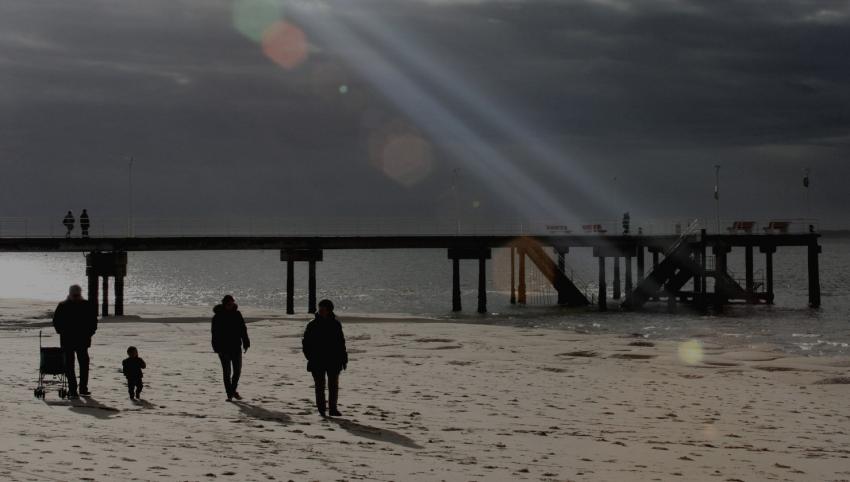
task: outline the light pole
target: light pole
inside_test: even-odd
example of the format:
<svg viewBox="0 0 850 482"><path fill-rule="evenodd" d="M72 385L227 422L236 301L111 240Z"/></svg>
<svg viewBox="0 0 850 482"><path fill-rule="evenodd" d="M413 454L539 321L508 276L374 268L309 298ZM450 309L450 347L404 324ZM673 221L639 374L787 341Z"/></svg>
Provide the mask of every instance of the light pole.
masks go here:
<svg viewBox="0 0 850 482"><path fill-rule="evenodd" d="M805 168L804 171L803 185L805 190L806 217L807 218L806 223L812 224L811 216L810 199L809 191L810 181L810 168Z"/></svg>
<svg viewBox="0 0 850 482"><path fill-rule="evenodd" d="M716 231L719 235L721 231L720 222L720 196L719 192L720 166L719 164L715 164L715 184L714 195L716 207Z"/></svg>
<svg viewBox="0 0 850 482"><path fill-rule="evenodd" d="M127 233L128 237L133 237L134 233L133 226L133 167L134 159L131 155L128 160L128 210Z"/></svg>
<svg viewBox="0 0 850 482"><path fill-rule="evenodd" d="M454 168L452 171L452 187L454 206L455 210L456 224L456 235L460 235L461 228L460 213L459 197L458 188L458 179L460 168Z"/></svg>

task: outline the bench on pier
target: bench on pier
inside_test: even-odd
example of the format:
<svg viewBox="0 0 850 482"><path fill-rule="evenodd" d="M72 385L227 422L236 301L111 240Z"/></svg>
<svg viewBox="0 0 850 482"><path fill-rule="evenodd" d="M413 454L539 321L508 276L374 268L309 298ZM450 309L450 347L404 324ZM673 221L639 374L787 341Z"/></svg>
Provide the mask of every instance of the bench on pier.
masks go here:
<svg viewBox="0 0 850 482"><path fill-rule="evenodd" d="M607 230L603 228L601 224L586 224L582 226L583 231L588 234L594 234L592 233L602 234L607 233Z"/></svg>
<svg viewBox="0 0 850 482"><path fill-rule="evenodd" d="M789 230L790 222L786 221L770 221L767 226L763 228L766 233L771 234L787 234Z"/></svg>
<svg viewBox="0 0 850 482"><path fill-rule="evenodd" d="M752 234L753 229L756 223L752 221L735 221L732 226L727 229L730 234L744 233L748 234Z"/></svg>
<svg viewBox="0 0 850 482"><path fill-rule="evenodd" d="M569 234L572 232L567 225L546 225L546 229L549 233L558 234Z"/></svg>

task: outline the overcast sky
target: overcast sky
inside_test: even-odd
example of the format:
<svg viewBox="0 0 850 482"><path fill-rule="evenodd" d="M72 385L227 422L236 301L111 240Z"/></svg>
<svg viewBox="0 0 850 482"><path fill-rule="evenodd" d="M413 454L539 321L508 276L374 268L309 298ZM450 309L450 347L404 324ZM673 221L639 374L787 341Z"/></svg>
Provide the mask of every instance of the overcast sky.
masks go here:
<svg viewBox="0 0 850 482"><path fill-rule="evenodd" d="M523 218L573 222L615 218L629 210L634 220L713 216L714 165L720 163L723 218L761 220L806 216L803 169L811 168L811 212L828 225L850 227L850 4L845 0L555 0L351 0L302 2L270 0L2 0L0 10L0 216L54 216L87 206L94 216L124 217L127 209L127 156L134 156L135 208L138 217L280 217L297 216L449 218L458 204L463 218L483 222Z"/></svg>

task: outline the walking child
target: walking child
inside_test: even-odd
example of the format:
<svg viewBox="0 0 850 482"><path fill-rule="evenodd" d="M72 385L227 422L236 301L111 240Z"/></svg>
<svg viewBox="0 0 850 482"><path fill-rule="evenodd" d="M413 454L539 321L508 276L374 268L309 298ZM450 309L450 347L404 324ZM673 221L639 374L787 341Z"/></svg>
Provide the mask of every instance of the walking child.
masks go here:
<svg viewBox="0 0 850 482"><path fill-rule="evenodd" d="M127 350L128 358L122 361L123 372L127 380L128 391L131 400L138 399L143 388L143 374L142 370L146 368L146 364L144 360L140 358L136 347L130 346Z"/></svg>

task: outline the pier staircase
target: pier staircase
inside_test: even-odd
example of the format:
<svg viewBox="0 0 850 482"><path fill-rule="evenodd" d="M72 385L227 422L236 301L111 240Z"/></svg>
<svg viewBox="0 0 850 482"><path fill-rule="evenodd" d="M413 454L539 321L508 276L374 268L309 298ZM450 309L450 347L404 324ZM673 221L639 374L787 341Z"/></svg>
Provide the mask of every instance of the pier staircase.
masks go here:
<svg viewBox="0 0 850 482"><path fill-rule="evenodd" d="M552 285L558 294L559 304L564 304L570 306L586 306L591 303L585 295L562 270L560 270L557 264L547 252L538 244L531 242L522 242L520 248L535 265L544 276Z"/></svg>
<svg viewBox="0 0 850 482"><path fill-rule="evenodd" d="M693 248L686 242L684 236L668 250L666 255L656 268L651 271L648 276L641 281L632 292L628 293L622 305L623 309L637 309L643 306L648 300L661 296L675 296L687 282L696 276L705 276L705 270L694 258Z"/></svg>

